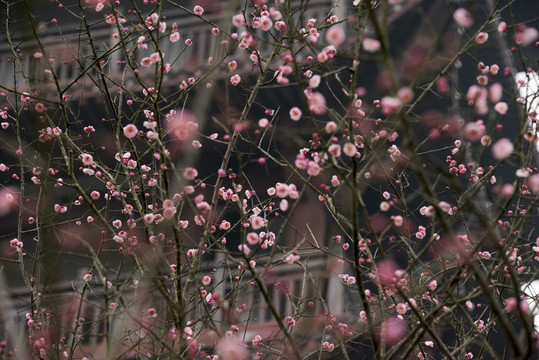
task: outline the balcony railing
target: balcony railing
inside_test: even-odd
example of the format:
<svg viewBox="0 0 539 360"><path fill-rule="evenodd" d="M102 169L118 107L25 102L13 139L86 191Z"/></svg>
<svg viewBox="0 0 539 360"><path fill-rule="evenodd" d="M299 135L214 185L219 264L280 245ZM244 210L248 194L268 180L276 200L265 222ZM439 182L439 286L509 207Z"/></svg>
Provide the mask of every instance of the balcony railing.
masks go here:
<svg viewBox="0 0 539 360"><path fill-rule="evenodd" d="M75 31L60 27L61 33L56 29L50 29L42 33L40 39L43 51L35 40L20 42L14 50L6 43L0 44L0 84L5 89L17 88L23 92L26 87L25 81L47 83L56 91L53 75L44 73L46 69L50 70L55 76L60 89L71 88L90 88L96 85L87 77L96 74L93 68L95 57L89 43L88 34L81 30ZM165 77L165 81L177 81L177 75L181 73L194 73L200 64L206 64L209 57L223 54L221 41L225 40L224 35L216 36L212 33L212 26L192 15L172 11L166 14L167 25L177 22L181 40L173 44L165 34L160 34L159 48L165 55L165 61L173 64L170 73ZM126 66L124 52L114 34L118 32L117 26L101 22L92 26L90 30L93 44L105 76L119 83L123 80L126 87L134 86L137 82L131 70L123 73ZM332 6L332 0L311 0L303 13L304 19L316 18L320 21L326 18ZM231 22L231 14L227 10L219 14L204 15L204 19L227 28ZM156 50L150 44L147 49L136 49L133 65L138 67L138 61ZM256 49L262 53L266 52L271 44L261 41ZM128 47L135 48L138 36L134 33ZM43 57L38 59L34 58L34 53L44 51ZM243 50L237 49L231 56L239 56ZM185 43L185 39L191 39L193 44L188 47ZM342 13L347 13L345 8ZM53 59L53 64L48 60Z"/></svg>

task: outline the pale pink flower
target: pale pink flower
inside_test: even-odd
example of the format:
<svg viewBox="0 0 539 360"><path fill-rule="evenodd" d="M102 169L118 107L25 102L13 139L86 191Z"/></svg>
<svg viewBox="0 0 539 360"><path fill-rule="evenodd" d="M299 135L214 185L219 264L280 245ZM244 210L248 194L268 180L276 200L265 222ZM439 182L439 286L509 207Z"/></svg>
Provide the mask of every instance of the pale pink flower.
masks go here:
<svg viewBox="0 0 539 360"><path fill-rule="evenodd" d="M232 21L232 22L235 27L240 27L244 25L244 19L243 14L237 14L233 16Z"/></svg>
<svg viewBox="0 0 539 360"><path fill-rule="evenodd" d="M341 26L336 25L331 27L326 31L326 41L330 44L336 47L337 47L344 43L344 42L346 38L344 31Z"/></svg>
<svg viewBox="0 0 539 360"><path fill-rule="evenodd" d="M88 166L92 165L94 162L92 155L88 154L83 154L82 153L81 158L83 165Z"/></svg>
<svg viewBox="0 0 539 360"><path fill-rule="evenodd" d="M301 110L298 107L294 107L290 110L289 115L290 113L290 118L294 121L299 121L301 118L302 114Z"/></svg>
<svg viewBox="0 0 539 360"><path fill-rule="evenodd" d="M384 115L388 115L399 112L401 109L403 104L401 100L400 99L395 97L386 96L381 99L382 112Z"/></svg>
<svg viewBox="0 0 539 360"><path fill-rule="evenodd" d="M260 23L260 28L265 31L266 31L270 30L273 24L272 20L267 16L262 16L259 21Z"/></svg>
<svg viewBox="0 0 539 360"><path fill-rule="evenodd" d="M231 84L235 86L236 86L240 83L241 79L240 75L236 74L234 75L230 78L230 80Z"/></svg>
<svg viewBox="0 0 539 360"><path fill-rule="evenodd" d="M396 308L397 313L402 315L405 314L408 310L407 304L405 303L398 303L395 308Z"/></svg>
<svg viewBox="0 0 539 360"><path fill-rule="evenodd" d="M397 98L404 104L410 103L413 100L414 96L414 92L412 88L407 86L400 88L397 93Z"/></svg>
<svg viewBox="0 0 539 360"><path fill-rule="evenodd" d="M177 111L173 110L167 115L168 125L170 131L173 136L180 140L186 140L198 129L198 125L196 119L192 113L187 110L182 110Z"/></svg>
<svg viewBox="0 0 539 360"><path fill-rule="evenodd" d="M180 34L177 32L173 32L171 33L169 38L170 42L174 43L178 41L180 38Z"/></svg>
<svg viewBox="0 0 539 360"><path fill-rule="evenodd" d="M211 282L212 280L210 276L204 276L202 280L202 283L206 286L208 286Z"/></svg>
<svg viewBox="0 0 539 360"><path fill-rule="evenodd" d="M494 158L498 160L502 160L506 159L511 156L512 153L514 149L514 145L513 144L508 138L503 138L499 140L492 146L492 151Z"/></svg>
<svg viewBox="0 0 539 360"><path fill-rule="evenodd" d="M196 5L193 9L193 11L196 15L201 16L204 12L204 11L203 7L202 7L198 5Z"/></svg>
<svg viewBox="0 0 539 360"><path fill-rule="evenodd" d="M258 244L259 242L259 237L257 233L255 232L249 232L246 236L246 240L249 245L253 246Z"/></svg>
<svg viewBox="0 0 539 360"><path fill-rule="evenodd" d="M149 67L152 63L151 59L148 57L143 57L145 58L141 59L141 65L145 67Z"/></svg>
<svg viewBox="0 0 539 360"><path fill-rule="evenodd" d="M151 63L156 63L161 61L162 59L161 53L159 52L155 52L150 55L150 59Z"/></svg>
<svg viewBox="0 0 539 360"><path fill-rule="evenodd" d="M503 88L501 84L499 83L494 83L489 87L488 94L489 98L491 102L496 103L500 101L503 95Z"/></svg>
<svg viewBox="0 0 539 360"><path fill-rule="evenodd" d="M219 356L219 360L247 360L249 357L249 352L247 348L239 339L233 338L222 338L215 347Z"/></svg>
<svg viewBox="0 0 539 360"><path fill-rule="evenodd" d="M319 92L315 92L308 95L308 102L310 111L317 115L324 115L327 110L326 100L324 96L320 93Z"/></svg>
<svg viewBox="0 0 539 360"><path fill-rule="evenodd" d="M407 327L405 321L396 317L391 317L384 322L382 326L381 335L387 344L391 345L396 343L405 335Z"/></svg>
<svg viewBox="0 0 539 360"><path fill-rule="evenodd" d="M515 42L520 45L525 46L532 44L539 36L539 32L535 28L531 27L526 27L525 25L521 25L520 27L519 25L517 32L515 36Z"/></svg>
<svg viewBox="0 0 539 360"><path fill-rule="evenodd" d="M41 103L36 103L35 108L36 111L40 113L45 111L46 109L45 105Z"/></svg>
<svg viewBox="0 0 539 360"><path fill-rule="evenodd" d="M467 10L463 8L460 8L454 11L453 17L456 23L463 28L469 28L473 26L474 25L474 21L471 15Z"/></svg>
<svg viewBox="0 0 539 360"><path fill-rule="evenodd" d="M240 244L239 246L238 244L238 250L244 254L246 256L247 256L251 253L251 249L248 246L244 244Z"/></svg>
<svg viewBox="0 0 539 360"><path fill-rule="evenodd" d="M331 121L326 124L325 129L326 133L333 133L337 128L337 124L333 121Z"/></svg>
<svg viewBox="0 0 539 360"><path fill-rule="evenodd" d="M275 187L276 189L276 196L280 198L284 198L288 196L289 190L289 186L286 184L281 183L277 183Z"/></svg>
<svg viewBox="0 0 539 360"><path fill-rule="evenodd" d="M147 313L149 317L153 319L157 318L157 311L153 308L151 308L147 310Z"/></svg>
<svg viewBox="0 0 539 360"><path fill-rule="evenodd" d="M495 104L494 108L496 112L502 115L506 114L508 110L508 106L507 103L503 102L499 102Z"/></svg>
<svg viewBox="0 0 539 360"><path fill-rule="evenodd" d="M130 125L126 125L123 129L123 132L124 136L130 139L135 137L138 133L138 131L137 127L133 124L128 124Z"/></svg>
<svg viewBox="0 0 539 360"><path fill-rule="evenodd" d="M475 42L478 44L482 44L486 42L488 39L488 33L482 32L481 32L477 34L475 38Z"/></svg>
<svg viewBox="0 0 539 360"><path fill-rule="evenodd" d="M527 185L530 190L535 194L539 194L539 174L534 174L527 179Z"/></svg>
<svg viewBox="0 0 539 360"><path fill-rule="evenodd" d="M149 224L153 223L155 219L155 215L150 213L145 215L144 214L144 219L145 223Z"/></svg>
<svg viewBox="0 0 539 360"><path fill-rule="evenodd" d="M265 225L265 222L263 218L259 216L253 216L250 221L252 229L257 230L261 228Z"/></svg>
<svg viewBox="0 0 539 360"><path fill-rule="evenodd" d="M280 210L284 212L288 210L289 204L287 200L286 199L282 199L279 204L279 206Z"/></svg>
<svg viewBox="0 0 539 360"><path fill-rule="evenodd" d="M344 144L342 149L344 154L347 156L352 157L356 155L357 151L357 149L355 145L349 142Z"/></svg>
<svg viewBox="0 0 539 360"><path fill-rule="evenodd" d="M482 120L478 120L475 122L470 122L465 125L464 130L464 134L466 138L470 141L474 142L479 140L484 136L486 131L486 127L483 122Z"/></svg>
<svg viewBox="0 0 539 360"><path fill-rule="evenodd" d="M376 52L380 49L381 45L380 41L370 38L364 38L362 42L363 48L366 51L370 53L372 53Z"/></svg>
<svg viewBox="0 0 539 360"><path fill-rule="evenodd" d="M321 167L317 163L313 161L309 161L308 165L307 170L308 175L313 176L317 176L319 175L321 171Z"/></svg>

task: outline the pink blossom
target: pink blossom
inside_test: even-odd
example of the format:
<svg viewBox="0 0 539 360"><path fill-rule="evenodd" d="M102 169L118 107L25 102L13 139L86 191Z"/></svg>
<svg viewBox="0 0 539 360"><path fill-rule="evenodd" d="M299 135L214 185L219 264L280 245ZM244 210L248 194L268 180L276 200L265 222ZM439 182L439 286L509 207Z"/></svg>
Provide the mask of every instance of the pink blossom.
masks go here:
<svg viewBox="0 0 539 360"><path fill-rule="evenodd" d="M148 224L151 224L155 219L155 215L150 213L145 215L144 216L144 222Z"/></svg>
<svg viewBox="0 0 539 360"><path fill-rule="evenodd" d="M344 31L342 27L337 25L335 25L331 27L326 31L326 41L330 44L336 47L337 47L343 44L346 38L345 35Z"/></svg>
<svg viewBox="0 0 539 360"><path fill-rule="evenodd" d="M232 21L233 25L236 27L240 27L244 25L244 18L243 14L240 13L233 16Z"/></svg>
<svg viewBox="0 0 539 360"><path fill-rule="evenodd" d="M388 115L399 112L401 110L402 106L403 105L401 100L400 99L395 97L386 96L381 99L382 112L384 115Z"/></svg>
<svg viewBox="0 0 539 360"><path fill-rule="evenodd" d="M259 242L259 235L255 232L249 232L246 236L246 240L249 245L254 246L258 244Z"/></svg>
<svg viewBox="0 0 539 360"><path fill-rule="evenodd" d="M397 93L397 98L404 104L410 103L413 99L414 97L414 93L413 89L407 86L399 89Z"/></svg>
<svg viewBox="0 0 539 360"><path fill-rule="evenodd" d="M366 52L372 53L376 52L380 49L381 45L380 41L375 39L369 38L364 38L362 42L363 48Z"/></svg>
<svg viewBox="0 0 539 360"><path fill-rule="evenodd" d="M408 307L406 303L398 303L395 308L396 308L397 313L402 315L406 313L408 311Z"/></svg>
<svg viewBox="0 0 539 360"><path fill-rule="evenodd" d="M196 119L192 113L187 110L182 109L178 111L173 110L167 115L168 125L171 135L179 140L183 141L188 139L198 129L198 125Z"/></svg>
<svg viewBox="0 0 539 360"><path fill-rule="evenodd" d="M317 115L323 115L327 111L327 107L325 98L322 94L318 92L315 92L308 95L308 102L310 111Z"/></svg>
<svg viewBox="0 0 539 360"><path fill-rule="evenodd" d="M92 155L86 153L81 155L81 158L83 165L88 166L92 165L94 162Z"/></svg>
<svg viewBox="0 0 539 360"><path fill-rule="evenodd" d="M249 357L249 352L246 346L239 340L235 338L222 338L215 347L219 355L219 359L224 360L247 360Z"/></svg>
<svg viewBox="0 0 539 360"><path fill-rule="evenodd" d="M157 318L157 311L153 308L151 308L147 310L147 315L148 313L149 318L153 319Z"/></svg>
<svg viewBox="0 0 539 360"><path fill-rule="evenodd" d="M500 101L503 95L503 88L501 84L499 83L493 83L489 88L488 94L491 102L496 103Z"/></svg>
<svg viewBox="0 0 539 360"><path fill-rule="evenodd" d="M483 122L482 120L478 120L475 122L470 122L465 125L464 130L464 134L466 138L470 141L474 142L479 140L484 136L486 131L486 127Z"/></svg>
<svg viewBox="0 0 539 360"><path fill-rule="evenodd" d="M135 137L138 133L138 131L137 127L133 124L129 124L123 128L123 133L125 137L130 139Z"/></svg>
<svg viewBox="0 0 539 360"><path fill-rule="evenodd" d="M492 148L492 152L495 159L499 160L503 160L506 159L511 156L512 153L514 149L514 146L512 142L507 138L502 138L495 143Z"/></svg>
<svg viewBox="0 0 539 360"><path fill-rule="evenodd" d="M193 11L196 15L201 16L204 12L204 11L203 7L202 7L198 5L196 5L193 9Z"/></svg>
<svg viewBox="0 0 539 360"><path fill-rule="evenodd" d="M539 36L539 32L535 28L531 27L528 27L524 25L520 25L515 36L515 42L520 45L525 46L532 44Z"/></svg>
<svg viewBox="0 0 539 360"><path fill-rule="evenodd" d="M16 192L14 188L10 187L2 187L0 190L0 217L5 216L15 208L16 208L19 200L19 196L18 192ZM1 170L3 164L0 164L0 172Z"/></svg>
<svg viewBox="0 0 539 360"><path fill-rule="evenodd" d="M355 145L351 143L348 142L343 145L343 153L347 156L352 157L356 155L357 151L357 149Z"/></svg>
<svg viewBox="0 0 539 360"><path fill-rule="evenodd" d="M294 121L298 121L300 120L302 115L302 111L297 107L294 107L290 110L289 115L290 113L290 118Z"/></svg>
<svg viewBox="0 0 539 360"><path fill-rule="evenodd" d="M280 198L284 198L288 196L289 190L289 186L285 184L279 183L277 183L275 187L276 189L276 196Z"/></svg>
<svg viewBox="0 0 539 360"><path fill-rule="evenodd" d="M240 83L241 79L240 75L236 74L234 75L230 78L230 80L231 84L235 86L236 86Z"/></svg>
<svg viewBox="0 0 539 360"><path fill-rule="evenodd" d="M174 43L178 41L180 38L180 34L177 32L173 32L171 33L169 38L170 42Z"/></svg>
<svg viewBox="0 0 539 360"><path fill-rule="evenodd" d="M482 44L486 42L488 39L488 33L482 32L481 32L477 34L475 38L475 42L478 44Z"/></svg>
<svg viewBox="0 0 539 360"><path fill-rule="evenodd" d="M318 176L320 173L322 169L321 168L317 163L313 161L309 161L307 169L307 173L311 176Z"/></svg>
<svg viewBox="0 0 539 360"><path fill-rule="evenodd" d="M151 59L149 57L145 57L141 59L141 65L145 67L149 67L152 63Z"/></svg>
<svg viewBox="0 0 539 360"><path fill-rule="evenodd" d="M252 229L257 230L261 228L265 225L265 221L262 217L258 216L253 216L250 221Z"/></svg>
<svg viewBox="0 0 539 360"><path fill-rule="evenodd" d="M454 11L453 17L456 23L463 28L469 28L473 26L474 25L474 21L471 15L467 10L463 8L460 8Z"/></svg>
<svg viewBox="0 0 539 360"><path fill-rule="evenodd" d="M40 113L46 111L46 108L44 104L40 103L36 103L35 106L35 110Z"/></svg>
<svg viewBox="0 0 539 360"><path fill-rule="evenodd" d="M267 16L262 16L259 21L260 23L260 28L265 31L266 31L270 30L273 25L273 23L271 19Z"/></svg>
<svg viewBox="0 0 539 360"><path fill-rule="evenodd" d="M508 110L508 106L507 103L503 102L498 102L494 107L495 111L500 114L502 115L506 114Z"/></svg>
<svg viewBox="0 0 539 360"><path fill-rule="evenodd" d="M527 185L530 190L535 194L539 194L539 174L534 174L527 179Z"/></svg>
<svg viewBox="0 0 539 360"><path fill-rule="evenodd" d="M382 326L381 335L385 342L390 345L396 343L405 335L407 327L405 321L396 317L390 317L384 322Z"/></svg>

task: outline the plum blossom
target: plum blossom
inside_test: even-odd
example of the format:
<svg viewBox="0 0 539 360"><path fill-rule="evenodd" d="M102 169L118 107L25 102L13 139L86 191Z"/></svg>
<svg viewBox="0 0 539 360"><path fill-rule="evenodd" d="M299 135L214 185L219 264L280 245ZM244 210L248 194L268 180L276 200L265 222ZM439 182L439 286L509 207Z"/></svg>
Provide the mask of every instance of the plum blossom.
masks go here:
<svg viewBox="0 0 539 360"><path fill-rule="evenodd" d="M362 44L364 50L370 53L372 53L376 52L380 49L381 45L380 41L375 39L369 38L364 38Z"/></svg>
<svg viewBox="0 0 539 360"><path fill-rule="evenodd" d="M247 360L249 357L249 352L246 346L238 339L233 337L232 338L226 337L220 340L215 347L216 350L219 355L219 360Z"/></svg>
<svg viewBox="0 0 539 360"><path fill-rule="evenodd" d="M134 124L128 124L130 125L126 125L123 129L123 133L125 137L130 139L135 137L138 133L138 129L137 128Z"/></svg>
<svg viewBox="0 0 539 360"><path fill-rule="evenodd" d="M507 103L503 102L499 102L495 104L494 108L497 113L502 115L506 114L508 110L508 106Z"/></svg>
<svg viewBox="0 0 539 360"><path fill-rule="evenodd" d="M483 122L483 120L478 120L476 121L467 123L464 128L464 134L465 136L468 140L473 142L478 141L485 135L486 131L486 127Z"/></svg>
<svg viewBox="0 0 539 360"><path fill-rule="evenodd" d="M478 44L482 44L486 42L488 39L488 33L482 32L481 32L477 34L475 38L475 42Z"/></svg>
<svg viewBox="0 0 539 360"><path fill-rule="evenodd" d="M341 26L336 25L329 28L326 32L326 40L329 44L334 46L337 47L343 44L346 38L345 32Z"/></svg>
<svg viewBox="0 0 539 360"><path fill-rule="evenodd" d="M204 12L204 8L202 6L196 5L193 9L193 11L196 15L201 16Z"/></svg>
<svg viewBox="0 0 539 360"><path fill-rule="evenodd" d="M237 86L240 83L241 79L240 75L237 74L233 75L230 79L230 81L233 86Z"/></svg>
<svg viewBox="0 0 539 360"><path fill-rule="evenodd" d="M506 159L511 156L512 153L514 149L514 145L513 144L508 138L503 138L499 140L492 146L492 151L494 158L498 160L502 160Z"/></svg>
<svg viewBox="0 0 539 360"><path fill-rule="evenodd" d="M326 113L327 109L326 100L324 96L320 93L319 92L315 92L313 93L307 94L308 102L310 111L317 115L322 115Z"/></svg>
<svg viewBox="0 0 539 360"><path fill-rule="evenodd" d="M302 115L302 111L297 107L294 107L290 110L289 115L290 113L290 118L294 121L298 121L300 120Z"/></svg>
<svg viewBox="0 0 539 360"><path fill-rule="evenodd" d="M471 15L467 10L463 8L458 8L453 14L453 18L458 25L466 29L471 27L474 25L474 21Z"/></svg>

